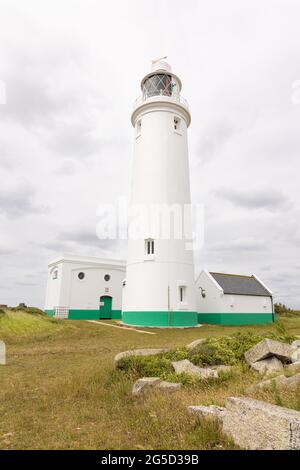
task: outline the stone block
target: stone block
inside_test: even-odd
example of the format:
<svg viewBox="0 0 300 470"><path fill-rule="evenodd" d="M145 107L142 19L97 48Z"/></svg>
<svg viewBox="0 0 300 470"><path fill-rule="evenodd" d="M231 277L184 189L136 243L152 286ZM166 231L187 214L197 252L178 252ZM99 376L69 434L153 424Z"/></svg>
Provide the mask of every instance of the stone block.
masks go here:
<svg viewBox="0 0 300 470"><path fill-rule="evenodd" d="M288 344L282 342L276 341L266 338L247 351L245 355L246 362L249 364L274 356L281 360L283 362L287 362L287 363L291 362L291 357L294 351L294 349Z"/></svg>

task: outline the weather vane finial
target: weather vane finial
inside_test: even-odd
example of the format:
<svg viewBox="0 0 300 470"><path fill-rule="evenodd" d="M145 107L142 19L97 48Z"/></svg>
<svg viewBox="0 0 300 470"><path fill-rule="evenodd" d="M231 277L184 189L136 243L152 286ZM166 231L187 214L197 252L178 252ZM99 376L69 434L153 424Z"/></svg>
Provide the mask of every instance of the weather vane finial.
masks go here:
<svg viewBox="0 0 300 470"><path fill-rule="evenodd" d="M162 60L167 59L167 56L163 56L165 57L162 57L158 59L153 59L152 61L152 65L153 65L158 62Z"/></svg>

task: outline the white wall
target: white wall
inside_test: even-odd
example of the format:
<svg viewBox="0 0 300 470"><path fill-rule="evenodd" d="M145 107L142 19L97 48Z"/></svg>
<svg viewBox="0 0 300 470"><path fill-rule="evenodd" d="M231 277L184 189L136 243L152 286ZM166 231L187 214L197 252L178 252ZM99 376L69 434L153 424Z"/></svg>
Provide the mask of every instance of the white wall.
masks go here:
<svg viewBox="0 0 300 470"><path fill-rule="evenodd" d="M216 283L206 271L202 271L195 283L196 287L197 309L198 313L272 313L272 302L271 297L263 296L256 296L223 294L223 290L215 284ZM201 295L200 286L204 288L206 295L204 299Z"/></svg>
<svg viewBox="0 0 300 470"><path fill-rule="evenodd" d="M46 309L52 309L59 306L71 309L83 309L94 310L99 308L100 297L103 295L108 295L112 297L112 310L121 310L122 302L122 282L125 276L125 263L122 265L110 260L99 260L91 258L68 257L50 263L48 271L48 281L47 286ZM58 269L58 279L52 279L52 275L53 269ZM86 276L81 281L78 277L79 272L83 272ZM105 274L110 274L110 280L105 282L104 278Z"/></svg>
<svg viewBox="0 0 300 470"><path fill-rule="evenodd" d="M190 115L168 97L154 97L134 112L132 120L134 125L141 119L141 135L137 137L135 132L134 139L134 153L131 192L131 202L132 206L139 204L150 211L152 205L164 205L169 208L174 204L179 204L182 210L184 205L190 204L190 189L189 166L187 138L187 127ZM181 310L196 311L195 298L193 251L186 249L186 239L164 239L151 231L147 225L141 224L141 231L140 238L136 239L131 238L129 232L126 277L126 287L123 302L123 311L168 311L168 285L170 290L169 303L169 309L176 311ZM155 254L152 260L145 260L145 242L147 238L155 238ZM179 303L179 285L182 281L186 286L186 301L184 305ZM179 131L174 130L174 116L181 118Z"/></svg>

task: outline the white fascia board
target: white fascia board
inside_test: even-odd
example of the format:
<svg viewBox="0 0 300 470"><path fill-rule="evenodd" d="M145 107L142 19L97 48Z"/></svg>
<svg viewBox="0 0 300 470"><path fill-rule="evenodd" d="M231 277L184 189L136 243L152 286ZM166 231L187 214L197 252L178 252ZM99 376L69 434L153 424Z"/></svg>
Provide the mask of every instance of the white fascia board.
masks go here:
<svg viewBox="0 0 300 470"><path fill-rule="evenodd" d="M199 279L203 272L204 274L205 270L202 269L198 276L196 277L195 284L197 283Z"/></svg>
<svg viewBox="0 0 300 470"><path fill-rule="evenodd" d="M268 291L271 295L272 296L273 296L273 292L266 286L266 284L261 281L259 277L258 279L258 276L254 274L251 275Z"/></svg>
<svg viewBox="0 0 300 470"><path fill-rule="evenodd" d="M76 255L62 255L49 263L47 267L51 267L56 264L66 262L64 263L79 264L90 265L114 268L125 269L126 263L120 260L112 259L105 259L93 257L80 256Z"/></svg>
<svg viewBox="0 0 300 470"><path fill-rule="evenodd" d="M196 279L195 284L197 283L200 278L200 276L204 273L212 282L222 295L224 292L222 288L221 287L211 275L207 269L202 269L202 270Z"/></svg>
<svg viewBox="0 0 300 470"><path fill-rule="evenodd" d="M204 270L205 273L208 277L210 279L220 292L222 294L224 294L224 292L222 288L213 277L208 270Z"/></svg>

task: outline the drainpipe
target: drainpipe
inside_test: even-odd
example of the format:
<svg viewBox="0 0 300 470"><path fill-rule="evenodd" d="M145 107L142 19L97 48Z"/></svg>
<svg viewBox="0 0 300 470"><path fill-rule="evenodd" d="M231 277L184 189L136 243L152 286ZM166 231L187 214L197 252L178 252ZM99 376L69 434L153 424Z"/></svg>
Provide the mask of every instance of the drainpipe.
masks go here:
<svg viewBox="0 0 300 470"><path fill-rule="evenodd" d="M273 297L271 294L271 300L272 310L272 314L273 322L275 322L275 315L274 308Z"/></svg>
<svg viewBox="0 0 300 470"><path fill-rule="evenodd" d="M170 327L170 287L168 284L168 327Z"/></svg>

